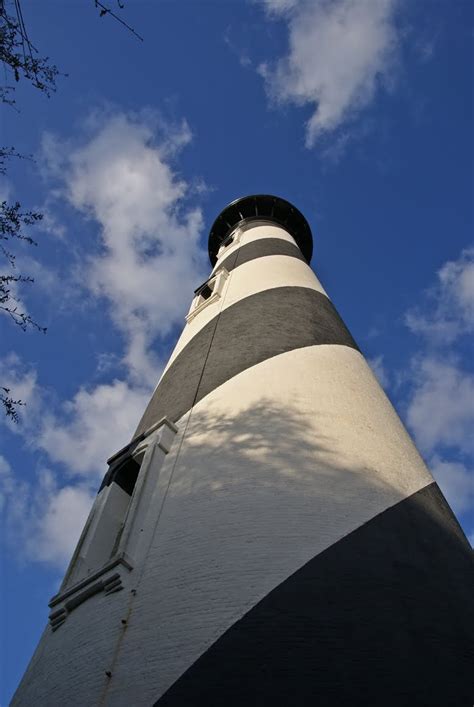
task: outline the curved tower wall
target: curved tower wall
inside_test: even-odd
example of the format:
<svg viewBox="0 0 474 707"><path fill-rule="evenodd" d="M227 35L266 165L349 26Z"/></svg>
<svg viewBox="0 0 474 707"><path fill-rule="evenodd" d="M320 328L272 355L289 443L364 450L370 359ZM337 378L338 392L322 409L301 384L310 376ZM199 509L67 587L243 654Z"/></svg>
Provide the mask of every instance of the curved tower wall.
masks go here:
<svg viewBox="0 0 474 707"><path fill-rule="evenodd" d="M122 551L132 569L120 570L121 592L95 594L68 613L67 620L54 633L48 627L13 704L47 704L166 705L319 704L459 704L470 697L468 666L473 647L469 621L474 618L468 578L473 576L471 551L466 539L393 408L291 234L280 225L263 219L242 223L231 232L232 242L220 249L206 289L196 294L184 329L135 434L133 447L146 449L125 529ZM166 417L169 442L159 447L160 421Z"/></svg>

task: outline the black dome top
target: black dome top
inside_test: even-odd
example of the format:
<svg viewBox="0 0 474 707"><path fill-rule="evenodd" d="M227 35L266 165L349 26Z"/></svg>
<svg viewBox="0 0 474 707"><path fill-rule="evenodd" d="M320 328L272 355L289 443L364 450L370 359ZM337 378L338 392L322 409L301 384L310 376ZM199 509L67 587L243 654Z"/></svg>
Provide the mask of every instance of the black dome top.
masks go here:
<svg viewBox="0 0 474 707"><path fill-rule="evenodd" d="M311 230L307 221L298 209L284 199L270 195L252 195L237 199L227 206L215 220L209 235L209 255L212 266L216 263L218 250L229 234L239 225L254 220L262 220L271 221L283 227L294 238L307 262L309 263L312 256L313 244Z"/></svg>

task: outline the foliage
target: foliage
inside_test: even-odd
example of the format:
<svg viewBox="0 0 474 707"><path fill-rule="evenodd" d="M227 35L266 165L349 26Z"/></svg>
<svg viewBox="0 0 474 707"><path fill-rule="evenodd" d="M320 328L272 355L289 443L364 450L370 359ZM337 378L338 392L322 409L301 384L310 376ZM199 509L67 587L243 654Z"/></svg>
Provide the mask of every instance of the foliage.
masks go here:
<svg viewBox="0 0 474 707"><path fill-rule="evenodd" d="M19 422L19 417L17 407L25 404L20 400L21 399L16 400L10 396L10 389L2 386L0 386L0 403L3 405L6 416L13 420L15 422Z"/></svg>
<svg viewBox="0 0 474 707"><path fill-rule="evenodd" d="M16 256L12 249L12 241L22 241L32 245L36 245L35 241L23 232L23 226L32 226L43 218L42 214L32 211L22 212L20 203L9 204L4 200L0 205L0 252L10 266L10 270L6 273L0 273L0 310L4 311L24 332L29 325L45 333L46 329L35 322L30 315L20 309L17 304L14 289L19 283L33 282L33 278L14 272L16 265Z"/></svg>
<svg viewBox="0 0 474 707"><path fill-rule="evenodd" d="M24 21L20 3L20 0L0 0L0 59L13 81L17 84L22 77L30 82L34 87L48 96L56 90L56 81L59 71L55 65L50 63L49 58L40 56L29 38ZM15 105L14 91L16 87L14 83L8 83L0 87L0 101L11 106Z"/></svg>
<svg viewBox="0 0 474 707"><path fill-rule="evenodd" d="M29 38L24 21L19 0L0 0L0 60L4 65L6 81L0 88L0 102L15 108L15 87L22 77L30 82L33 87L49 97L56 89L56 81L59 71L55 65L50 63L48 57L41 57ZM19 284L33 283L33 277L16 272L16 261L15 246L22 242L32 246L37 244L30 236L25 234L24 228L33 226L43 219L42 214L32 210L23 211L19 201L13 203L3 200L0 204L0 254L3 258L3 265L0 274L0 311L9 316L12 321L24 331L30 326L44 332L45 328L39 325L18 302L17 291ZM11 396L9 388L0 385L0 401L7 416L17 423L19 418L17 408L22 405L22 401ZM17 151L14 146L8 147L2 146L0 150L0 175L5 175L8 160L12 158L29 159Z"/></svg>

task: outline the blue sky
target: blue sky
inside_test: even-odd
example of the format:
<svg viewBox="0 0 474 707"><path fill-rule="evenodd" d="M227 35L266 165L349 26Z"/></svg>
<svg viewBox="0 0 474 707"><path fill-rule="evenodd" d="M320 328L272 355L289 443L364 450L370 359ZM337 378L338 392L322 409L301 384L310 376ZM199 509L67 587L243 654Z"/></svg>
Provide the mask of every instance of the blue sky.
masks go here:
<svg viewBox="0 0 474 707"><path fill-rule="evenodd" d="M313 266L416 441L469 537L474 537L474 376L471 339L474 326L473 165L473 13L470 1L426 0L263 0L207 2L130 2L118 13L145 38L142 43L109 17L100 19L90 2L23 1L24 16L34 44L69 76L58 79L58 91L49 100L21 81L16 94L20 113L3 109L1 141L35 157L36 162L12 162L1 193L45 212L44 223L33 233L39 245L18 250L19 267L37 280L17 292L20 302L49 331L23 333L1 316L0 380L27 403L18 426L1 420L0 481L2 504L2 616L5 653L2 658L2 705L12 695L47 620L47 601L57 588L105 468L105 459L128 441L180 331L194 289L207 277L207 229L228 201L248 193L275 193L293 202L311 222L315 242Z"/></svg>

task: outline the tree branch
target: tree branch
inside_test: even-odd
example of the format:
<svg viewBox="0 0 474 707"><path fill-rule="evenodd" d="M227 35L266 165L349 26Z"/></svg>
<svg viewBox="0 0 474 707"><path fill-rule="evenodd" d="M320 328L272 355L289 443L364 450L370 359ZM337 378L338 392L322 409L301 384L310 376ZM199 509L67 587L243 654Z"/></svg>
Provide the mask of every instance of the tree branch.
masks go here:
<svg viewBox="0 0 474 707"><path fill-rule="evenodd" d="M3 405L6 416L12 419L15 423L19 423L19 415L17 410L17 406L22 406L25 404L20 399L16 400L10 396L10 389L2 386L0 386L0 403Z"/></svg>

